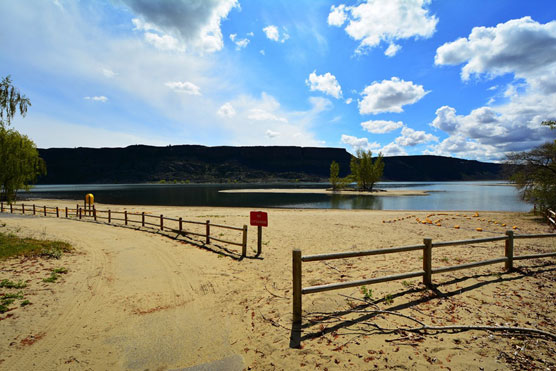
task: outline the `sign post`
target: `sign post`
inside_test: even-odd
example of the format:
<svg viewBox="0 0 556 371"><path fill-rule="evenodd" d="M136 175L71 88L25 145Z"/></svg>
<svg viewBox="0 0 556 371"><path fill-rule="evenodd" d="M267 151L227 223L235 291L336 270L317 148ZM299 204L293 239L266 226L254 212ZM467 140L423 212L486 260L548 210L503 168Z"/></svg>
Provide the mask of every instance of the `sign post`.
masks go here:
<svg viewBox="0 0 556 371"><path fill-rule="evenodd" d="M268 215L266 212L258 211L250 211L250 225L257 226L258 230L257 251L257 257L262 253L262 227L268 227Z"/></svg>

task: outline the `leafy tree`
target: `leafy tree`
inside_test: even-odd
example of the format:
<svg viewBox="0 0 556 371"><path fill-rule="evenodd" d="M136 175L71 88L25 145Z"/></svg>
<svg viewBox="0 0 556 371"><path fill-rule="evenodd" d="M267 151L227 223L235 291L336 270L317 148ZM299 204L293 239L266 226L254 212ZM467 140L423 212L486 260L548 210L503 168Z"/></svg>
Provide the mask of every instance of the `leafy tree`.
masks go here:
<svg viewBox="0 0 556 371"><path fill-rule="evenodd" d="M4 201L13 202L19 189L29 189L31 184L35 182L38 176L46 173L46 169L44 161L40 158L34 142L27 137L14 130L8 130L4 128L0 128L0 200Z"/></svg>
<svg viewBox="0 0 556 371"><path fill-rule="evenodd" d="M556 139L552 142L548 142L530 151L511 154L507 156L507 162L511 167L512 174L510 180L515 183L520 192L523 199L538 206L543 213L548 209L556 209ZM546 121L541 124L548 126L553 130L556 129L556 121Z"/></svg>
<svg viewBox="0 0 556 371"><path fill-rule="evenodd" d="M46 173L45 163L39 156L35 143L26 136L12 129L7 129L18 110L22 116L25 116L27 109L31 104L29 99L24 95L21 94L17 88L13 86L10 76L6 76L0 83L0 200L4 201L13 202L19 189L29 189L31 183L34 183L39 175Z"/></svg>
<svg viewBox="0 0 556 371"><path fill-rule="evenodd" d="M339 165L336 161L332 161L331 165L330 166L330 182L333 190L337 190L339 187L340 180L339 173Z"/></svg>
<svg viewBox="0 0 556 371"><path fill-rule="evenodd" d="M8 74L0 83L0 127L4 128L10 125L12 119L19 109L20 114L24 117L27 112L28 106L31 106L31 102L25 95L21 95L18 88L14 87L12 84L11 78Z"/></svg>
<svg viewBox="0 0 556 371"><path fill-rule="evenodd" d="M356 155L351 158L350 167L351 172L350 176L357 184L358 189L366 191L372 191L375 183L379 181L383 174L384 167L383 156L380 152L375 161L372 160L372 152L358 149Z"/></svg>

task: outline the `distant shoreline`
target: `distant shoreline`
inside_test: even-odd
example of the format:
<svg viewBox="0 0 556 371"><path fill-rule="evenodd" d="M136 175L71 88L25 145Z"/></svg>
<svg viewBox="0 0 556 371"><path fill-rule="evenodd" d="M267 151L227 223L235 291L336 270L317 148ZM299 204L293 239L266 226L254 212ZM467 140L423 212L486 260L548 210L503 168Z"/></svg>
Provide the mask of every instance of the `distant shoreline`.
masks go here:
<svg viewBox="0 0 556 371"><path fill-rule="evenodd" d="M375 196L385 197L404 196L428 196L430 192L423 190L375 190L372 192L349 190L334 191L327 189L309 189L305 188L293 189L285 189L273 188L271 189L238 189L220 190L221 193L272 193L295 194L316 194L339 195Z"/></svg>

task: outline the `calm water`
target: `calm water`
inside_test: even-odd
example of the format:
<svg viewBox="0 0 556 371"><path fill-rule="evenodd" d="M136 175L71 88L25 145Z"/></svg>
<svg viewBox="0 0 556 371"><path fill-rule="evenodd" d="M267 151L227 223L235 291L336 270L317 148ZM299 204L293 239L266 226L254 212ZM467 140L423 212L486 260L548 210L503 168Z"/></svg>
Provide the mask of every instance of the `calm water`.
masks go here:
<svg viewBox="0 0 556 371"><path fill-rule="evenodd" d="M269 194L223 193L218 191L226 189L265 188L325 188L324 184L243 184L239 185L217 184L209 185L157 184L95 185L48 185L36 186L31 192L19 193L25 198L34 198L83 199L86 193L93 192L96 202L118 204L196 206L263 207L298 208L374 209L381 210L411 210L524 211L529 211L533 206L520 200L517 191L513 186L503 185L499 182L384 182L378 184L378 188L385 189L416 190L427 190L432 192L427 196L382 197L364 196L303 194Z"/></svg>

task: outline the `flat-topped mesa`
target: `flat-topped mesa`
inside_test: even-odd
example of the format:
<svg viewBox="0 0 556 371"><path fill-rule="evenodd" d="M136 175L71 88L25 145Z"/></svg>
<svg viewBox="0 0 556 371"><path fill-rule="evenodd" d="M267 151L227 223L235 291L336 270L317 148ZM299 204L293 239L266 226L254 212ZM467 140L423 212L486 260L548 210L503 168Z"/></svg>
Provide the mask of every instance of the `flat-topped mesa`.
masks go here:
<svg viewBox="0 0 556 371"><path fill-rule="evenodd" d="M161 180L205 183L295 181L305 181L320 182L328 180L331 162L336 161L340 166L340 176L346 176L349 172L350 154L343 148L327 148L284 146L271 146L235 147L227 146L209 147L197 145L182 145L161 147L141 145L135 145L122 148L61 148L39 149L40 156L46 161L48 173L39 179L39 184L129 183L157 182ZM385 167L383 180L408 181L492 180L502 179L501 173L502 165L438 156L396 156L384 158Z"/></svg>

